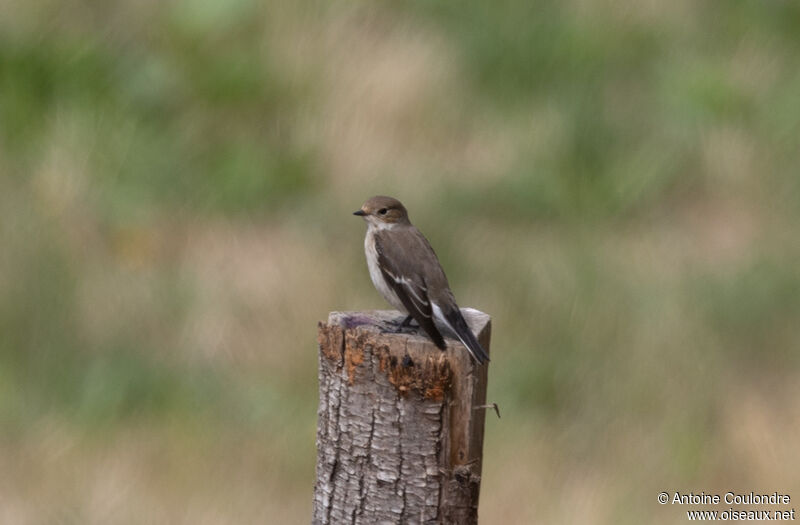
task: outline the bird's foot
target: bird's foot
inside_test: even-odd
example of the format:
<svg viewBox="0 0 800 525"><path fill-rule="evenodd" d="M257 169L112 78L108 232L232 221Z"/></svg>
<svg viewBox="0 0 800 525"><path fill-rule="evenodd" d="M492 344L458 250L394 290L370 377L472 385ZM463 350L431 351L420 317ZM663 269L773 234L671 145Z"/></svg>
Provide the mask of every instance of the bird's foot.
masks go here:
<svg viewBox="0 0 800 525"><path fill-rule="evenodd" d="M410 315L409 315L405 317L405 318L399 325L395 331L395 333L399 333L403 331L404 328L410 327L410 324L413 319L414 318Z"/></svg>

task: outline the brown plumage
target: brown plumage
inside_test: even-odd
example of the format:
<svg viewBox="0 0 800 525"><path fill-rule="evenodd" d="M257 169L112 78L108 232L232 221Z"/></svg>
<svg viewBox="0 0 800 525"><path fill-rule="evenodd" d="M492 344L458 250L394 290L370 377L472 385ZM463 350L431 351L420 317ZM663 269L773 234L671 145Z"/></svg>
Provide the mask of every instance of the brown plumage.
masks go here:
<svg viewBox="0 0 800 525"><path fill-rule="evenodd" d="M467 325L457 305L444 272L432 247L420 231L410 223L405 207L397 200L390 197L379 196L369 199L355 214L363 217L369 226L365 240L365 251L373 284L389 303L399 310L407 312L431 338L438 348L444 349L446 344L436 323L448 328L459 338L479 364L489 360L487 355Z"/></svg>

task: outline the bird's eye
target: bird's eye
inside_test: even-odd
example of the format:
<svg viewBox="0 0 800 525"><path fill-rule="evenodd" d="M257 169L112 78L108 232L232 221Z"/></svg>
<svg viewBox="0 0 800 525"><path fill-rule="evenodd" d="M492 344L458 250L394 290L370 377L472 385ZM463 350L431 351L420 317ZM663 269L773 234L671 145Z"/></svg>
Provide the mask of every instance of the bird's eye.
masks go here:
<svg viewBox="0 0 800 525"><path fill-rule="evenodd" d="M387 208L381 208L378 212L379 214L384 215L388 212Z"/></svg>

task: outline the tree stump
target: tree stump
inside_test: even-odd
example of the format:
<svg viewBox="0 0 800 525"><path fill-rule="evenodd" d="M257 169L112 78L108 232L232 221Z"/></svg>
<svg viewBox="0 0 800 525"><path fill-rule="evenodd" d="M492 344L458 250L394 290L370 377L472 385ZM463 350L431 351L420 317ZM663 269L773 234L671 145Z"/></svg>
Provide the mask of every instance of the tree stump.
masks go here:
<svg viewBox="0 0 800 525"><path fill-rule="evenodd" d="M461 343L449 337L446 351L436 348L427 336L414 327L397 333L403 315L396 311L369 311L365 312L331 312L327 323L319 323L319 395L316 478L312 519L314 524L363 523L415 523L476 524L480 484L488 365L475 365ZM462 313L483 347L489 351L491 325L489 315L466 307Z"/></svg>

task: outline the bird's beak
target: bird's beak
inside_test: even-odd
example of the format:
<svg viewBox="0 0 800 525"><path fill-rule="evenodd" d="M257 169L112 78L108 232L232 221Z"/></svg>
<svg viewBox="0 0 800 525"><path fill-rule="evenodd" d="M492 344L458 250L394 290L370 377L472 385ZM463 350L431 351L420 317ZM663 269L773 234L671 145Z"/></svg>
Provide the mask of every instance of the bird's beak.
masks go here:
<svg viewBox="0 0 800 525"><path fill-rule="evenodd" d="M362 210L358 210L353 213L353 215L360 216L364 216L367 214Z"/></svg>

